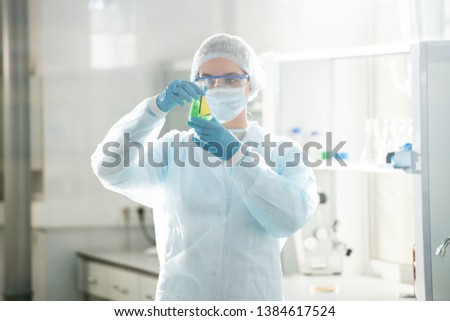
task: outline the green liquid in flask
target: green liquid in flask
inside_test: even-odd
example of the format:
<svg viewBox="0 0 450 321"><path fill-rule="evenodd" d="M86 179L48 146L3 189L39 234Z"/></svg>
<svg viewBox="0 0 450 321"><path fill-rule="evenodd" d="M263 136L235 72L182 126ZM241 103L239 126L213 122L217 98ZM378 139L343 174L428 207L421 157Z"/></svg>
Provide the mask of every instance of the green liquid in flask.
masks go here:
<svg viewBox="0 0 450 321"><path fill-rule="evenodd" d="M189 115L189 119L190 121L192 117L199 117L209 121L210 120L212 119L212 115L211 113L205 97L201 96L202 97L198 100L194 100L191 106Z"/></svg>

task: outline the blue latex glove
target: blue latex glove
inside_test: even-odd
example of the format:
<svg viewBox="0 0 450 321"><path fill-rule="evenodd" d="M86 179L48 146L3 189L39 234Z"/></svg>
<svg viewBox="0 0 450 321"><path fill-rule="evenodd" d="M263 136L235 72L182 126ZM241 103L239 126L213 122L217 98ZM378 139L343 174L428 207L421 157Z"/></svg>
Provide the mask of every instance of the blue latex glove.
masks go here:
<svg viewBox="0 0 450 321"><path fill-rule="evenodd" d="M174 106L178 105L183 106L186 102L190 102L194 99L196 100L205 95L205 93L203 89L197 85L195 83L183 80L175 80L168 85L162 93L157 96L156 103L159 109L165 112L169 112Z"/></svg>
<svg viewBox="0 0 450 321"><path fill-rule="evenodd" d="M229 130L225 128L214 118L209 121L199 117L192 117L190 121L186 124L193 127L199 138L194 137L194 141L202 148L223 160L228 160L239 150L241 143Z"/></svg>

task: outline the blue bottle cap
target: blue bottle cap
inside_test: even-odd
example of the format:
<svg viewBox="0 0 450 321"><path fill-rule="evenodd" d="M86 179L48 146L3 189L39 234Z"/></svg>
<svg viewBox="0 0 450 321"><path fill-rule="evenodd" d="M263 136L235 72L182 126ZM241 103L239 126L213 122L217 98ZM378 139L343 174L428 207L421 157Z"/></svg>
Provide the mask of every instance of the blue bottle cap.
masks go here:
<svg viewBox="0 0 450 321"><path fill-rule="evenodd" d="M339 159L348 160L349 156L348 152L339 152L341 153L336 153L334 156L334 158Z"/></svg>
<svg viewBox="0 0 450 321"><path fill-rule="evenodd" d="M412 144L410 143L406 143L402 146L402 150L412 150Z"/></svg>
<svg viewBox="0 0 450 321"><path fill-rule="evenodd" d="M299 127L295 127L293 128L292 128L291 132L294 134L301 134L301 128Z"/></svg>

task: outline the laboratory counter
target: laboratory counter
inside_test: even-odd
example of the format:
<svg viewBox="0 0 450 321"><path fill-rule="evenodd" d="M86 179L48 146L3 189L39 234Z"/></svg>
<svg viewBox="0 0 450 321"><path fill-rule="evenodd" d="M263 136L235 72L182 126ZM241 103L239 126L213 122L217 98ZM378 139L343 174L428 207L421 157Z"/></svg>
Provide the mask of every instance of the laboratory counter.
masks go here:
<svg viewBox="0 0 450 321"><path fill-rule="evenodd" d="M78 251L77 253L78 257L86 260L95 261L114 266L120 267L138 272L155 276L159 275L159 261L156 253L148 254L144 251L139 252L131 251L110 252L100 251L92 251L89 250L85 251Z"/></svg>
<svg viewBox="0 0 450 321"><path fill-rule="evenodd" d="M289 301L302 301L306 300L317 301L385 301L408 300L415 300L414 291L414 285L386 280L374 277L361 275L349 276L334 275L326 276L307 276L299 274L293 274L284 277L284 291L285 299Z"/></svg>
<svg viewBox="0 0 450 321"><path fill-rule="evenodd" d="M159 263L156 253L136 252L129 251L111 252L87 250L77 251L77 282L78 290L82 292L85 300L106 300L129 301L154 300L156 291L157 279L159 272Z"/></svg>
<svg viewBox="0 0 450 321"><path fill-rule="evenodd" d="M159 266L159 262L155 252L148 253L144 251L136 252L129 251L111 252L86 250L77 252L78 266L78 287L85 295L85 299L132 300L154 300ZM378 301L415 300L413 284L406 284L363 275L353 276L307 276L299 274L293 274L284 276L284 294L287 301Z"/></svg>

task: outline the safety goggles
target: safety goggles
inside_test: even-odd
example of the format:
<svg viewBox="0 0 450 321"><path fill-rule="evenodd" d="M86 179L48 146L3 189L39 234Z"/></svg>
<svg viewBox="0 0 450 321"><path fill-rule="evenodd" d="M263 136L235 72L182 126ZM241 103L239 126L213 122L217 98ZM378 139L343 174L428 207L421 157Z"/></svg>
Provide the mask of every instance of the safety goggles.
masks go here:
<svg viewBox="0 0 450 321"><path fill-rule="evenodd" d="M239 75L232 74L230 75L215 76L211 76L195 77L195 81L200 87L205 88L205 87L210 89L218 87L225 88L237 88L246 86L248 82L249 78L249 74Z"/></svg>

